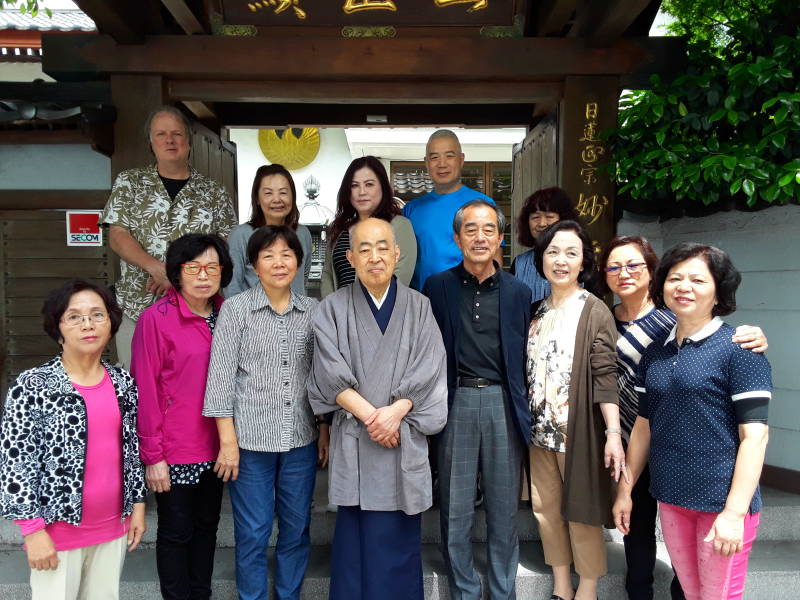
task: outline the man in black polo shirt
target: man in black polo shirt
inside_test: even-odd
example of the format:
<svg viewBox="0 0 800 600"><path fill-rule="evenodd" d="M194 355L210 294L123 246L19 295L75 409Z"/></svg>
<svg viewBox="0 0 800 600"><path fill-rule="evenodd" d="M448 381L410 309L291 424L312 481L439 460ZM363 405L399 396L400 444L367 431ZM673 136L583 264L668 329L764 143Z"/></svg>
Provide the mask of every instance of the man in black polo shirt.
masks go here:
<svg viewBox="0 0 800 600"><path fill-rule="evenodd" d="M449 579L450 597L454 600L479 600L482 596L480 580L474 567L471 539L477 478L480 472L487 523L488 592L491 600L511 600L515 598L515 580L518 563L518 539L516 524L520 482L520 468L523 448L529 441L531 425L526 391L524 358L531 299L530 289L519 280L505 273L493 259L500 245L505 220L501 212L488 202L481 199L468 202L458 210L453 221L454 239L464 255L459 265L429 278L423 291L429 298L447 350L449 414L447 424L439 439L438 450L442 545Z"/></svg>

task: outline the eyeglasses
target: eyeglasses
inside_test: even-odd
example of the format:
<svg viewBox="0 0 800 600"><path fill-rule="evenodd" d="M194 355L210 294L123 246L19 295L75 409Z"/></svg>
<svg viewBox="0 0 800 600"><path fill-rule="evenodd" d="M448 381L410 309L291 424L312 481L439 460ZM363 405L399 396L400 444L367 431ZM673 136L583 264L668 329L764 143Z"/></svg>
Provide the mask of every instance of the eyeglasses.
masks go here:
<svg viewBox="0 0 800 600"><path fill-rule="evenodd" d="M624 265L610 266L605 268L605 272L610 275L619 276L623 268L627 271L629 275L636 276L640 274L647 267L646 263L630 263Z"/></svg>
<svg viewBox="0 0 800 600"><path fill-rule="evenodd" d="M197 275L202 271L204 271L208 277L219 277L224 266L216 264L202 265L195 263L184 263L181 265L184 273L188 275Z"/></svg>
<svg viewBox="0 0 800 600"><path fill-rule="evenodd" d="M98 324L104 323L108 317L107 313L100 311L96 311L86 315L76 313L72 313L62 318L62 322L69 327L78 327L82 325L85 319L89 319L89 321Z"/></svg>

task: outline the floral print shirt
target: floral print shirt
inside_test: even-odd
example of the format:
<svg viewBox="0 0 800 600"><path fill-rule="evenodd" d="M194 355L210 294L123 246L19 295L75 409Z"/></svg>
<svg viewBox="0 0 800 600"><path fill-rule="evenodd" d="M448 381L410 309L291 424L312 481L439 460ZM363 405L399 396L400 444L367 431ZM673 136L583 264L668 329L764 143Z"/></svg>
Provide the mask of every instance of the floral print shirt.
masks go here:
<svg viewBox="0 0 800 600"><path fill-rule="evenodd" d="M168 242L188 233L215 233L225 238L238 223L230 197L221 185L190 167L190 179L172 201L169 196L155 166L152 166L124 171L117 176L110 196L100 220L101 225L121 225L138 241L146 252L158 260L165 260ZM121 275L116 284L117 299L125 314L135 321L143 311L158 298L145 290L149 275L145 270L121 260Z"/></svg>
<svg viewBox="0 0 800 600"><path fill-rule="evenodd" d="M566 452L569 409L568 400L570 380L577 327L588 293L581 290L557 309L551 308L546 300L542 301L533 317L529 330L527 350L527 377L529 402L532 418L532 443L549 451Z"/></svg>

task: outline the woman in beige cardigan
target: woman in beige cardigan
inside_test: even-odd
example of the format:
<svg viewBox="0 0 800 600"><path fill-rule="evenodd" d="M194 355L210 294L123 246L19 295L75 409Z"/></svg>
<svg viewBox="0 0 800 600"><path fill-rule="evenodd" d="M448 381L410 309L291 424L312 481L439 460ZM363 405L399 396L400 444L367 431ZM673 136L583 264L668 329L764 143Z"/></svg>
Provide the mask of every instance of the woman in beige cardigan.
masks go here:
<svg viewBox="0 0 800 600"><path fill-rule="evenodd" d="M390 222L396 243L400 248L400 256L395 269L395 274L399 282L408 286L414 271L417 252L417 246L411 222L400 214L400 208L395 201L386 171L380 161L373 156L363 156L352 161L345 173L338 194L336 214L327 231L328 248L322 274L321 293L323 297L355 281L355 272L345 255L350 243L349 228L357 222L372 217Z"/></svg>
<svg viewBox="0 0 800 600"><path fill-rule="evenodd" d="M615 344L617 335L612 314L602 301L580 286L594 270L594 253L588 234L575 221L559 221L538 237L535 258L536 269L550 282L551 294L533 307L528 339L527 378L532 420L531 473L531 498L543 545L546 563L551 565L554 578L553 600L596 600L597 581L607 570L606 548L602 533L603 525L611 526L611 478L605 470L609 468L615 481L624 470L624 457L619 420ZM580 580L577 591L573 591L569 568L573 561Z"/></svg>

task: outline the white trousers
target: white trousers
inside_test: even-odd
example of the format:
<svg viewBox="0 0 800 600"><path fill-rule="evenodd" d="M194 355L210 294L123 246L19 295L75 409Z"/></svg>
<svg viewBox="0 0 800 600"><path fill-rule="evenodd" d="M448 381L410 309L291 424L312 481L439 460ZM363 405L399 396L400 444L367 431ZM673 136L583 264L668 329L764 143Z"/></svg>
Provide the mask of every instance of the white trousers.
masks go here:
<svg viewBox="0 0 800 600"><path fill-rule="evenodd" d="M127 546L127 533L117 539L97 545L57 552L59 563L55 570L31 570L30 584L32 589L32 600L119 600L119 582Z"/></svg>

